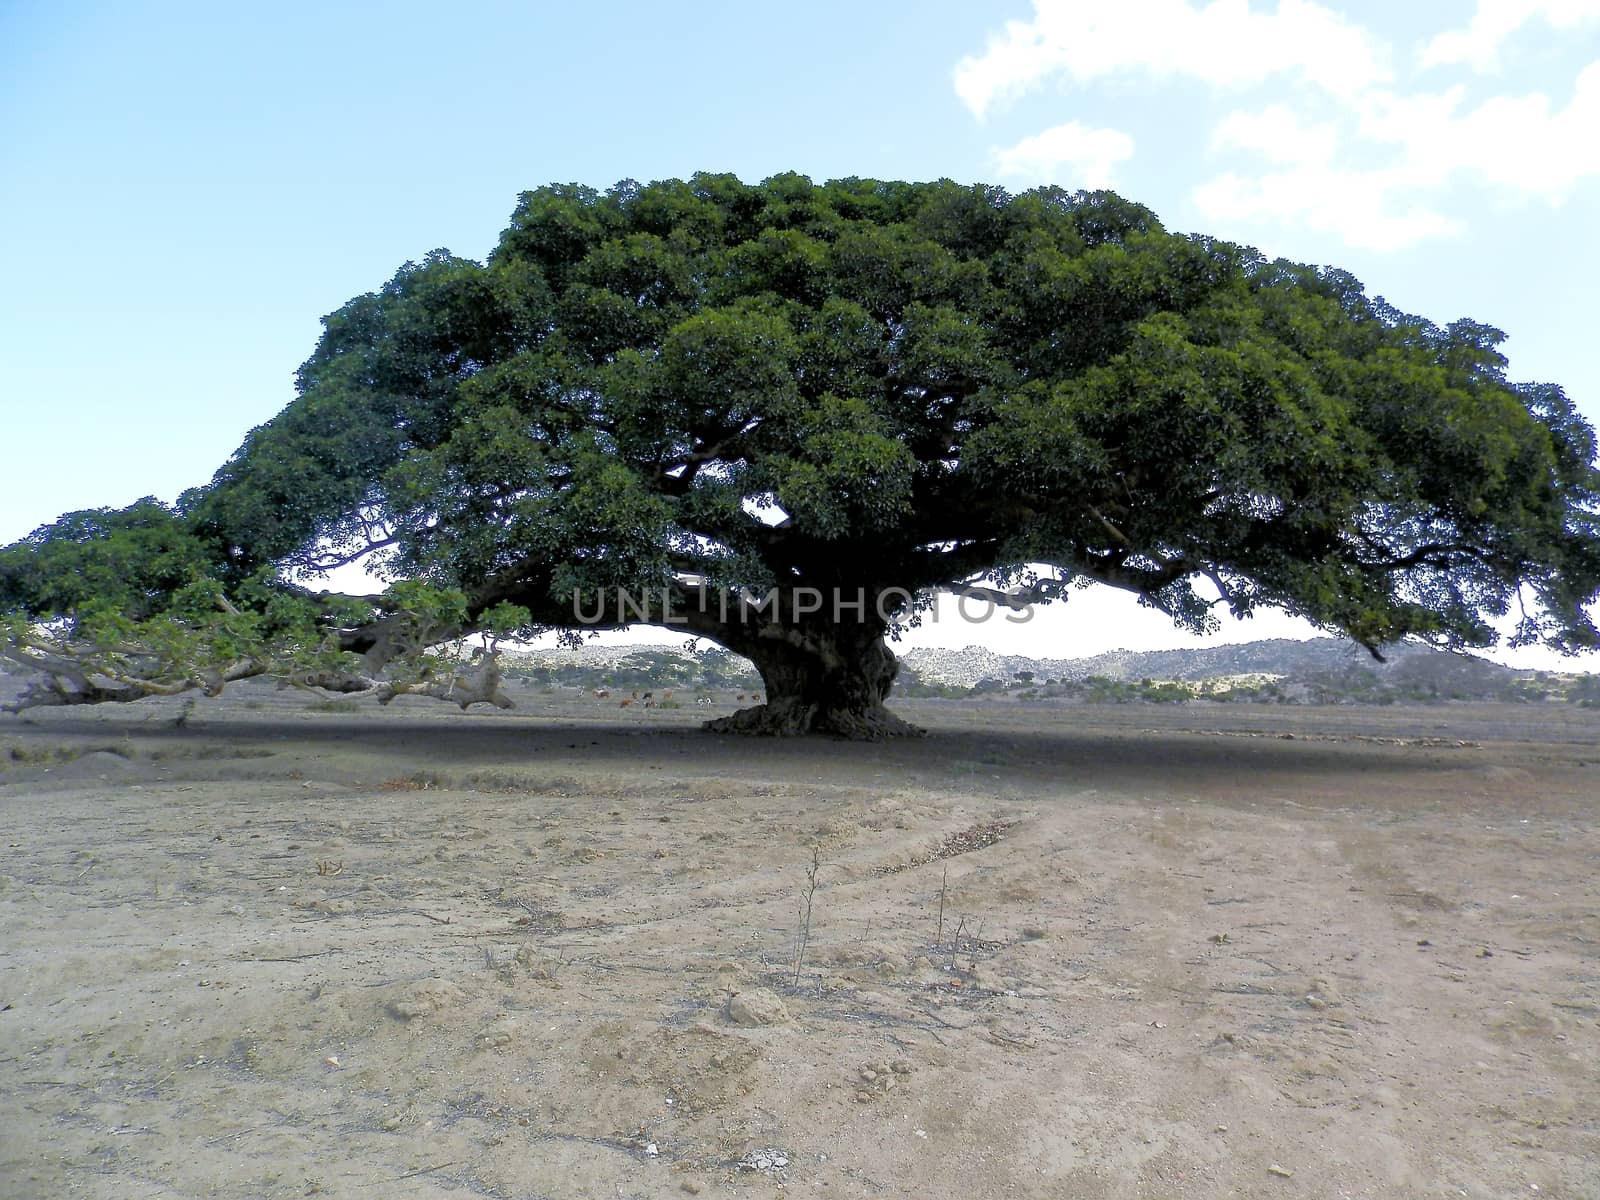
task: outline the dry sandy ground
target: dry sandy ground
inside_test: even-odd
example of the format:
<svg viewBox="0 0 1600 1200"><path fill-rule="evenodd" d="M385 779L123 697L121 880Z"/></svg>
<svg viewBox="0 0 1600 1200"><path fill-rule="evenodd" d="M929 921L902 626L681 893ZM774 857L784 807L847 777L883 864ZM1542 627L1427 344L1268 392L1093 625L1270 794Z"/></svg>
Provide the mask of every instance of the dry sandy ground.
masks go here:
<svg viewBox="0 0 1600 1200"><path fill-rule="evenodd" d="M692 729L705 710L621 711L586 698L529 698L516 713L466 716L424 701L350 713L311 711L304 696L243 687L174 728L175 703L0 721L0 1196L31 1197L991 1197L1600 1197L1600 715L1561 708L1264 709L901 704L935 731L928 741L886 746L715 740ZM813 849L820 864L800 970L794 960Z"/></svg>

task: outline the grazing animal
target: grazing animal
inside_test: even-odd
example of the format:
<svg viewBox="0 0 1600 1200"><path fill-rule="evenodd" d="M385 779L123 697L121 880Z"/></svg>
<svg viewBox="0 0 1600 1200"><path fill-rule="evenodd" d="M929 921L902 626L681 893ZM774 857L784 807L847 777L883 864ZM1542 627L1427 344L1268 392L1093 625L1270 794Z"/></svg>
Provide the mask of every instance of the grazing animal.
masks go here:
<svg viewBox="0 0 1600 1200"><path fill-rule="evenodd" d="M634 701L630 698L621 700L619 706L621 708L626 708L632 705Z"/></svg>
<svg viewBox="0 0 1600 1200"><path fill-rule="evenodd" d="M611 696L609 690L603 689L598 689L593 692L596 699L607 699Z"/></svg>

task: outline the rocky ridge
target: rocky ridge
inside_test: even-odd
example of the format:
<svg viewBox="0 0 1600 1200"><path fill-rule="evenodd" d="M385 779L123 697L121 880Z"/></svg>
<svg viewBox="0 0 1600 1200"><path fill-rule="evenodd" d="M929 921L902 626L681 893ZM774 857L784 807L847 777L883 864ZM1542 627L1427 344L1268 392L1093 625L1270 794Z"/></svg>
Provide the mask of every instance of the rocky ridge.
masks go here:
<svg viewBox="0 0 1600 1200"><path fill-rule="evenodd" d="M1239 644L1152 651L1115 650L1084 658L1051 658L1000 654L978 645L960 649L916 648L900 652L901 662L923 682L955 688L973 688L992 680L1014 685L1022 675L1034 682L1079 681L1095 677L1124 681L1152 680L1189 682L1229 679L1291 679L1367 672L1380 679L1421 679L1458 685L1481 686L1534 676L1534 672L1510 668L1473 655L1444 652L1422 644L1403 643L1386 649L1383 663L1373 659L1367 651L1349 639L1322 637L1304 640L1274 639ZM607 671L630 659L681 660L685 675L692 674L697 660L682 643L643 645L587 645L577 648L532 648L506 652L506 664L511 668L554 670L564 675L574 670ZM723 661L743 665L745 660L723 655Z"/></svg>

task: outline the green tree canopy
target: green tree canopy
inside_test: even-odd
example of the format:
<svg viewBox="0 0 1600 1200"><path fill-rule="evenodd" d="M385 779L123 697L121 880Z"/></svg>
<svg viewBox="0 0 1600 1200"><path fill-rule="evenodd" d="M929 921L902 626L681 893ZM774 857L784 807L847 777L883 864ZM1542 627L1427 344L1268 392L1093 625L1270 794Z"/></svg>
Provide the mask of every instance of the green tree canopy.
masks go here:
<svg viewBox="0 0 1600 1200"><path fill-rule="evenodd" d="M0 603L12 609L12 660L52 617L55 700L89 694L60 664L89 668L83 614L110 601L131 621L157 620L198 579L215 586L217 611L300 648L296 668L331 686L357 651L370 670L440 630L609 627L663 617L756 661L768 703L720 722L721 729L877 736L906 729L882 707L895 671L885 640L941 587L1020 604L1060 599L1077 582L1126 588L1195 631L1211 627L1216 603L1238 614L1278 605L1373 648L1412 635L1457 648L1492 644L1492 620L1527 600L1515 637L1572 652L1598 644L1588 607L1600 592L1600 488L1594 435L1558 386L1509 384L1497 330L1465 319L1441 328L1368 297L1348 273L1265 259L1245 246L1167 232L1149 210L1110 194L844 179L823 185L786 174L752 187L726 175L526 192L486 263L435 252L330 316L292 402L170 513L150 501L120 513L77 513L0 553ZM367 601L363 620L286 582L286 572L326 569L375 551L393 573L432 589ZM224 677L274 670L272 654L229 642ZM114 696L137 692L136 659L125 659ZM153 679L182 679L182 663L144 660Z"/></svg>

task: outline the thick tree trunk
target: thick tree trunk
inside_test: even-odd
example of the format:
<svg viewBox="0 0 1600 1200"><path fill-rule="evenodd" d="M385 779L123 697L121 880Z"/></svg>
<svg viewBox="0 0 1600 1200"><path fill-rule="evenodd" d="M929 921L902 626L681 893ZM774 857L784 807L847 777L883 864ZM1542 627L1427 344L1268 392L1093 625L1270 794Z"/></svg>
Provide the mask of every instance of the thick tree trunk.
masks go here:
<svg viewBox="0 0 1600 1200"><path fill-rule="evenodd" d="M770 736L793 736L816 732L854 740L875 740L903 736L921 736L925 731L890 713L884 704L898 670L897 660L878 631L831 629L803 631L786 630L783 635L734 640L730 647L752 659L766 686L766 703L705 724L710 732Z"/></svg>

